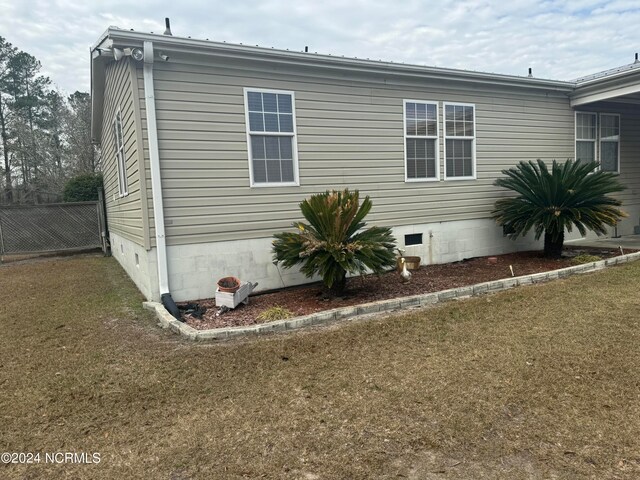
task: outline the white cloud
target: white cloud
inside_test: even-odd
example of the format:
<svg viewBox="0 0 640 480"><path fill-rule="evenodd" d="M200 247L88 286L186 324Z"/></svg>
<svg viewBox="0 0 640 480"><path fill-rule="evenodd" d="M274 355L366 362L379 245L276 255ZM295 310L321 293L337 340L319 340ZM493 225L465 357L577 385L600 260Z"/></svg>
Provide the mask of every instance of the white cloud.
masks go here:
<svg viewBox="0 0 640 480"><path fill-rule="evenodd" d="M640 8L636 1L620 0L513 0L508 2L465 0L455 2L414 0L399 2L368 0L307 2L276 0L248 0L241 2L183 0L179 2L126 2L119 0L93 2L0 0L0 34L17 47L34 55L42 62L43 70L55 83L68 92L89 89L89 48L109 25L159 33L164 30L164 16L171 16L174 35L301 50L308 44L311 51L341 55L521 75L526 75L528 67L533 67L535 77L569 79L632 62L634 52L638 50L636 25L640 24Z"/></svg>

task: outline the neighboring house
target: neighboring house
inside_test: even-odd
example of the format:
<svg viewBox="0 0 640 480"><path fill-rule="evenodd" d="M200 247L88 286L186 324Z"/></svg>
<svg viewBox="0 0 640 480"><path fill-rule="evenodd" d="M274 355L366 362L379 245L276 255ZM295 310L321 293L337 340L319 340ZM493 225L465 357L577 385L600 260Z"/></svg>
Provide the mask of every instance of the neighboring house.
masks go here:
<svg viewBox="0 0 640 480"><path fill-rule="evenodd" d="M102 148L109 229L113 254L147 298L156 299L170 291L176 301L212 297L217 279L229 275L258 282L261 290L308 281L297 271L278 271L272 262L271 237L302 217L297 204L309 195L334 188L358 189L374 201L369 223L392 227L400 247L428 264L536 247L531 238L515 242L506 238L490 216L495 200L508 193L492 185L501 172L522 160L579 158L600 160L603 169L619 172L622 182L630 188L620 195L630 216L618 226L617 234L632 234L640 216L640 62L575 81L559 81L392 63L238 45L109 28L92 50L93 137Z"/></svg>

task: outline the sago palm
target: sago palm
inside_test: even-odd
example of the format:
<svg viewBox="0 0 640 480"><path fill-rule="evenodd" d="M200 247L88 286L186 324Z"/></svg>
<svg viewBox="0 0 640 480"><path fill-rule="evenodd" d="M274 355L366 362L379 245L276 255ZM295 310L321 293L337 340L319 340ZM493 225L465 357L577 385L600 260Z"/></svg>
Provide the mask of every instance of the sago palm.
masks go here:
<svg viewBox="0 0 640 480"><path fill-rule="evenodd" d="M395 239L392 235L390 228L375 226L365 229L366 224L363 220L372 208L372 203L368 195L359 205L359 191L332 191L314 195L300 203L301 212L308 223L298 222L292 223L297 232L285 232L274 235L273 247L274 261L279 262L287 269L301 263L301 271L308 277L319 275L327 288L338 294L342 293L346 286L346 274L363 273L368 269L375 273L381 273L395 264Z"/></svg>
<svg viewBox="0 0 640 480"><path fill-rule="evenodd" d="M561 164L554 160L550 170L541 159L536 162L520 162L516 167L501 171L506 177L495 180L495 185L514 191L518 195L497 200L492 214L498 224L502 225L512 238L525 235L533 228L536 240L544 234L544 255L550 257L559 257L562 252L565 230L571 232L574 226L584 236L589 229L600 235L606 233L605 226L614 226L619 220L628 215L618 208L622 202L608 195L625 189L615 174L598 170L597 162L575 162L571 160Z"/></svg>

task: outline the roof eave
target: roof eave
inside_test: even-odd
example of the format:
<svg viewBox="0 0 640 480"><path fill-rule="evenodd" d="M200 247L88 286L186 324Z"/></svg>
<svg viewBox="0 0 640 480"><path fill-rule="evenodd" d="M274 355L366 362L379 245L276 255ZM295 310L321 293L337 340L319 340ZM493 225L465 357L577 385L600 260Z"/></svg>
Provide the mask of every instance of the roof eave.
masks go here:
<svg viewBox="0 0 640 480"><path fill-rule="evenodd" d="M578 83L574 92L570 95L572 107L578 106L599 101L604 101L611 100L626 95L640 93L640 69L634 69L615 75L600 78Z"/></svg>
<svg viewBox="0 0 640 480"><path fill-rule="evenodd" d="M107 32L114 43L130 46L140 46L145 41L151 41L160 49L176 52L196 53L235 58L251 58L290 64L330 68L347 71L373 73L430 79L491 84L505 86L540 89L571 93L575 86L575 82L553 80L443 68L360 59L265 48L164 35L143 33L110 28Z"/></svg>
<svg viewBox="0 0 640 480"><path fill-rule="evenodd" d="M91 87L91 139L93 143L98 144L101 142L101 138L103 107L105 84L105 65L106 61L105 57L100 56L98 50L110 46L109 33L109 28L90 49Z"/></svg>

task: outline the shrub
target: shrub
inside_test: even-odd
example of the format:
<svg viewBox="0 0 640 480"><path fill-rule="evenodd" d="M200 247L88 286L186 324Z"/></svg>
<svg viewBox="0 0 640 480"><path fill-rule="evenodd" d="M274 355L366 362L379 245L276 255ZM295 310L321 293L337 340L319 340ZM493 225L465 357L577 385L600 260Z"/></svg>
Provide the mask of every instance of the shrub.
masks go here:
<svg viewBox="0 0 640 480"><path fill-rule="evenodd" d="M591 263L602 260L602 257L596 255L586 254L579 254L572 258L571 263L575 265L578 265L587 263Z"/></svg>
<svg viewBox="0 0 640 480"><path fill-rule="evenodd" d="M606 233L605 226L614 226L619 220L628 215L618 208L622 202L607 195L624 190L615 174L596 170L599 165L595 162L575 162L569 160L563 164L553 161L550 172L545 162L539 159L535 162L520 162L516 167L501 171L507 177L497 179L494 184L516 192L516 196L498 200L492 213L497 223L503 226L511 238L525 235L533 228L536 240L544 234L544 253L546 257L561 257L565 229L570 233L574 225L581 234L585 236L587 230L595 231L598 235Z"/></svg>
<svg viewBox="0 0 640 480"><path fill-rule="evenodd" d="M102 174L82 174L71 179L65 184L63 192L63 202L98 201L98 190L102 189L103 185L103 178Z"/></svg>
<svg viewBox="0 0 640 480"><path fill-rule="evenodd" d="M257 317L258 320L264 322L281 320L293 317L293 313L289 310L283 307L276 305L269 308L260 313Z"/></svg>
<svg viewBox="0 0 640 480"><path fill-rule="evenodd" d="M333 191L311 196L300 204L301 212L308 223L294 222L293 226L298 232L287 232L276 234L273 244L274 262L281 262L286 269L301 264L301 271L309 278L317 274L321 277L325 286L336 294L341 294L346 287L346 274L362 274L368 269L379 274L395 265L395 239L392 235L390 228L375 226L365 229L366 224L363 220L372 208L372 203L368 195L359 205L359 191Z"/></svg>

